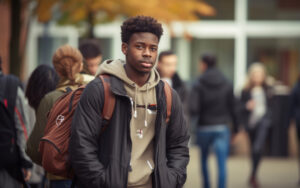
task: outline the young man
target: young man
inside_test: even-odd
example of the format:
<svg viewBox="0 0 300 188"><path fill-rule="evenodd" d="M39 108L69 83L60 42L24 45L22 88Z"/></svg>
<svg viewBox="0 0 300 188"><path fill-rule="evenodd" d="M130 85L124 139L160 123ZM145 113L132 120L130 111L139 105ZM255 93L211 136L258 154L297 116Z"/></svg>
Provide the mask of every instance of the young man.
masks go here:
<svg viewBox="0 0 300 188"><path fill-rule="evenodd" d="M96 41L90 40L85 40L80 44L79 49L83 56L84 60L84 65L82 73L88 74L94 76L95 76L97 70L102 60L102 53L100 48Z"/></svg>
<svg viewBox="0 0 300 188"><path fill-rule="evenodd" d="M218 166L219 170L218 181L218 188L226 188L226 162L229 151L230 138L229 123L233 122L234 133L238 132L237 125L237 121L235 99L232 85L216 67L216 58L212 55L204 55L200 60L200 67L202 74L198 79L192 90L192 95L190 98L190 105L189 105L192 115L198 116L197 143L201 150L201 160L203 179L203 187L207 188L211 187L209 181L209 174L207 164L207 160L209 155L210 147L214 147L214 151L216 152Z"/></svg>
<svg viewBox="0 0 300 188"><path fill-rule="evenodd" d="M157 51L160 38L163 32L161 24L151 17L140 16L127 19L121 27L122 51L126 57L126 62L119 60L104 62L99 69L99 74L110 74L110 88L116 99L113 116L107 126L101 115L104 101L104 91L102 81L98 78L87 85L76 110L72 124L72 130L70 144L70 159L76 175L78 187L89 187L122 188L127 187L146 188L150 187L163 188L175 188L182 187L186 180L186 167L189 161L189 152L188 145L189 137L180 100L176 92L172 91L172 109L169 123L166 124L167 106L163 83L154 67L157 55Z"/></svg>
<svg viewBox="0 0 300 188"><path fill-rule="evenodd" d="M183 102L184 102L187 94L187 91L185 86L184 83L176 72L177 67L177 63L178 59L176 55L171 51L164 51L160 53L158 59L157 69L161 77L161 79L167 81L178 94Z"/></svg>

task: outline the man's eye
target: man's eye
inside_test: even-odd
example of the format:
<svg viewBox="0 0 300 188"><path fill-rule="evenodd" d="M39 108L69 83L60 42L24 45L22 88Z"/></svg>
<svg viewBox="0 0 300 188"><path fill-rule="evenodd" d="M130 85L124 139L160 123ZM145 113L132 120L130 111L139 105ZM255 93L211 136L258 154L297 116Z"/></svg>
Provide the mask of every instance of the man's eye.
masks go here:
<svg viewBox="0 0 300 188"><path fill-rule="evenodd" d="M151 51L155 52L156 50L157 52L157 48L151 48Z"/></svg>
<svg viewBox="0 0 300 188"><path fill-rule="evenodd" d="M138 49L142 49L144 48L140 45L137 45L136 48Z"/></svg>

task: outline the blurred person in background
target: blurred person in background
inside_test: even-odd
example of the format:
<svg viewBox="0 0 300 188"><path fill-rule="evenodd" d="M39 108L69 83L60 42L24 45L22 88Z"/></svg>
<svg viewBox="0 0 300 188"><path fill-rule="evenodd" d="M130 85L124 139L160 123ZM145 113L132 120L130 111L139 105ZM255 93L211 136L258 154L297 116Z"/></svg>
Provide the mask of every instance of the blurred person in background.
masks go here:
<svg viewBox="0 0 300 188"><path fill-rule="evenodd" d="M28 132L29 128L28 121L28 117L25 110L26 108L26 99L24 94L22 85L19 79L12 75L6 75L2 74L1 57L0 58L0 119L0 164L0 188L19 188L23 187L26 188L30 186L26 182L30 179L31 175L32 162L26 154L25 151L26 141L28 137Z"/></svg>
<svg viewBox="0 0 300 188"><path fill-rule="evenodd" d="M26 151L33 161L41 166L41 154L38 152L40 139L43 137L44 132L47 122L47 115L50 110L57 99L61 96L66 93L68 89L75 90L80 86L87 83L92 80L79 73L83 70L83 58L79 50L68 45L64 45L57 49L53 56L52 62L55 69L59 76L59 82L55 90L45 95L40 102L37 109L36 116L36 122L33 129L32 133L29 138L27 143L27 147ZM70 188L72 181L61 177L55 176L47 172L47 178L49 181L49 188Z"/></svg>
<svg viewBox="0 0 300 188"><path fill-rule="evenodd" d="M55 69L47 65L39 65L33 72L30 77L28 81L25 95L28 100L29 104L34 110L33 115L34 117L30 124L30 128L32 131L35 121L36 117L35 117L41 100L46 94L56 89L59 79L58 75L55 71ZM43 184L44 171L42 167L38 165L34 164L33 166L31 179L29 181L31 188L40 188L44 187Z"/></svg>
<svg viewBox="0 0 300 188"><path fill-rule="evenodd" d="M253 63L249 69L248 76L248 80L241 94L241 116L243 125L244 125L250 139L251 149L252 169L249 181L249 186L256 188L260 186L257 179L257 173L259 165L261 160L266 139L269 129L271 125L271 108L270 108L272 101L273 91L271 87L266 83L267 74L264 66L260 63Z"/></svg>
<svg viewBox="0 0 300 188"><path fill-rule="evenodd" d="M300 164L300 78L298 78L298 80L292 91L290 95L290 120L294 120L296 124L297 135L298 141L298 159ZM299 176L299 180L298 184L300 185L300 178ZM299 174L300 176L300 173Z"/></svg>
<svg viewBox="0 0 300 188"><path fill-rule="evenodd" d="M158 59L157 69L161 77L161 79L167 81L172 88L176 90L176 91L180 97L182 102L185 102L185 99L187 94L187 90L184 83L176 72L178 59L176 55L171 51L164 51L160 53Z"/></svg>
<svg viewBox="0 0 300 188"><path fill-rule="evenodd" d="M238 128L236 112L236 102L231 82L216 68L216 56L209 54L201 56L199 65L202 75L197 80L192 89L189 105L190 112L192 116L198 116L197 127L197 143L201 150L201 166L203 178L203 188L210 188L209 174L207 161L211 147L214 149L217 158L218 170L218 187L222 188L226 187L226 178L227 176L226 163L229 152L230 140L229 122L233 122L233 135L238 132Z"/></svg>
<svg viewBox="0 0 300 188"><path fill-rule="evenodd" d="M90 40L85 40L80 44L79 49L83 56L84 60L83 59L84 64L82 72L83 73L95 76L96 73L98 68L101 63L102 59L102 54L100 46L99 46L95 40L94 40L88 39Z"/></svg>

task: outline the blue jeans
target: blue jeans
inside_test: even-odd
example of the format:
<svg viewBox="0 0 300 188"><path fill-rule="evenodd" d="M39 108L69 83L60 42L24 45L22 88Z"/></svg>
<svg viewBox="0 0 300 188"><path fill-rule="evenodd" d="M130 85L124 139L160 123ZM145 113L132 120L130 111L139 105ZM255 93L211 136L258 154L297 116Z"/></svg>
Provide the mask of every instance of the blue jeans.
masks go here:
<svg viewBox="0 0 300 188"><path fill-rule="evenodd" d="M71 188L72 182L72 180L50 180L50 188Z"/></svg>
<svg viewBox="0 0 300 188"><path fill-rule="evenodd" d="M208 126L204 128L202 127L197 129L197 143L199 146L201 150L201 165L202 173L204 181L203 184L204 188L210 188L209 175L207 164L207 161L209 153L211 146L214 150L217 158L218 170L218 188L225 188L226 186L226 162L228 155L229 151L230 133L229 129L224 125L216 126Z"/></svg>

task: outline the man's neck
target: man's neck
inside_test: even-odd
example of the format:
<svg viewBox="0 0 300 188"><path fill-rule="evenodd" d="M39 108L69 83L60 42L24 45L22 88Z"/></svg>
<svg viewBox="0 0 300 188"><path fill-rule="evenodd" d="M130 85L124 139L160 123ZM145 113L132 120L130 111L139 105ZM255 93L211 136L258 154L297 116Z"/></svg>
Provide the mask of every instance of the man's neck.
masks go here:
<svg viewBox="0 0 300 188"><path fill-rule="evenodd" d="M129 79L136 83L137 85L141 87L142 86L147 82L150 76L150 73L137 73L137 71L133 70L130 66L126 65L125 66L125 71Z"/></svg>

